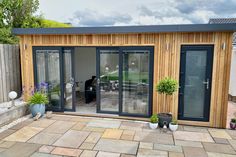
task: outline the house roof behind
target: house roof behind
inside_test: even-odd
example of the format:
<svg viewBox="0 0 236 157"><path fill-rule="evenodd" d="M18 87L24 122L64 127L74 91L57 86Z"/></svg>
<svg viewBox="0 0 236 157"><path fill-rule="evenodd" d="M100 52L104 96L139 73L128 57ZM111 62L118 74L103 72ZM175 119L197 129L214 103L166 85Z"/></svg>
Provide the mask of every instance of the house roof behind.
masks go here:
<svg viewBox="0 0 236 157"><path fill-rule="evenodd" d="M236 24L236 18L213 18L209 20L209 24ZM233 35L233 45L235 45L236 47L236 31Z"/></svg>
<svg viewBox="0 0 236 157"><path fill-rule="evenodd" d="M40 34L44 35L51 34L56 34L60 35L65 34L116 34L137 33L154 33L175 32L232 32L236 31L236 24L187 24L183 25L157 25L135 26L120 26L98 27L81 27L59 28L15 28L11 31L16 35L21 35Z"/></svg>

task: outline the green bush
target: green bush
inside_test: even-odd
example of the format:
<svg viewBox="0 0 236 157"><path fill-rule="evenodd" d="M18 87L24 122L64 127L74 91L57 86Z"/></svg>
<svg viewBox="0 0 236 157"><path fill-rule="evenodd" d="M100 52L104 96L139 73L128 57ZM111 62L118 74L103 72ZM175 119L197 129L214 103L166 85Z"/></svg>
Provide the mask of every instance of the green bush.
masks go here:
<svg viewBox="0 0 236 157"><path fill-rule="evenodd" d="M153 123L158 123L159 119L157 114L153 114L150 118L150 122Z"/></svg>
<svg viewBox="0 0 236 157"><path fill-rule="evenodd" d="M179 122L175 119L172 119L171 124L173 125L177 125L178 123Z"/></svg>
<svg viewBox="0 0 236 157"><path fill-rule="evenodd" d="M231 121L232 123L236 123L236 118L232 118Z"/></svg>
<svg viewBox="0 0 236 157"><path fill-rule="evenodd" d="M0 44L14 44L18 43L18 39L17 37L12 35L11 33L11 29L9 28L0 28Z"/></svg>
<svg viewBox="0 0 236 157"><path fill-rule="evenodd" d="M166 94L168 95L172 95L176 90L177 92L178 86L178 84L176 80L171 78L167 78L169 77L165 78L159 82L157 86L156 85L156 90L160 93Z"/></svg>
<svg viewBox="0 0 236 157"><path fill-rule="evenodd" d="M41 19L40 22L40 27L45 28L55 27L53 28L57 27L71 27L71 25L69 24L61 23L56 21L44 19Z"/></svg>
<svg viewBox="0 0 236 157"><path fill-rule="evenodd" d="M35 92L29 100L28 103L29 105L42 104L48 104L49 103L47 95L44 94L39 92L36 92L36 94Z"/></svg>

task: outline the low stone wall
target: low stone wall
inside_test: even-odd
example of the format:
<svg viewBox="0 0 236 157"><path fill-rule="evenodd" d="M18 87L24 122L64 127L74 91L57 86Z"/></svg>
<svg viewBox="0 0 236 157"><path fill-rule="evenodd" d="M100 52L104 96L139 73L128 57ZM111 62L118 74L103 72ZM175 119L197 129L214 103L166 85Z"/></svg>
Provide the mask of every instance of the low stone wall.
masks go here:
<svg viewBox="0 0 236 157"><path fill-rule="evenodd" d="M0 113L0 127L9 123L23 116L24 116L29 113L28 110L28 106L25 104L24 104L11 108L4 112Z"/></svg>

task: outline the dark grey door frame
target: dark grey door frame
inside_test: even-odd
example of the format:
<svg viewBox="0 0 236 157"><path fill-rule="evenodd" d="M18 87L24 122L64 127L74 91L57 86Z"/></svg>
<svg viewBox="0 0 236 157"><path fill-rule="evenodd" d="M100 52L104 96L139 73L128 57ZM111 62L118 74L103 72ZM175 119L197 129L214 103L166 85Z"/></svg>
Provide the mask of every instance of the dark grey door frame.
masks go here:
<svg viewBox="0 0 236 157"><path fill-rule="evenodd" d="M180 86L179 91L179 102L178 113L178 119L183 120L199 121L203 121L207 122L209 121L210 109L211 96L212 76L213 61L214 49L214 45L182 45L181 48L180 66L179 85ZM185 67L190 65L186 65L186 55L187 51L191 51L192 50L194 51L199 50L206 50L207 52L207 61L206 66L207 64L205 76L206 76L207 79L209 79L209 83L208 90L206 86L205 85L205 90L204 111L204 117L202 118L184 117L183 112L184 114L184 96L185 72Z"/></svg>

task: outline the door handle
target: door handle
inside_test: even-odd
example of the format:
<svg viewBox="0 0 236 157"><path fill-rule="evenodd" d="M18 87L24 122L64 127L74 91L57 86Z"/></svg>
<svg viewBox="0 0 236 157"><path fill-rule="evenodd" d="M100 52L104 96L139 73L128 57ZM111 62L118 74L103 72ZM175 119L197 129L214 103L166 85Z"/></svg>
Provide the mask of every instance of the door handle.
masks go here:
<svg viewBox="0 0 236 157"><path fill-rule="evenodd" d="M206 85L206 89L209 89L209 79L206 80L208 81L204 81L203 84Z"/></svg>

